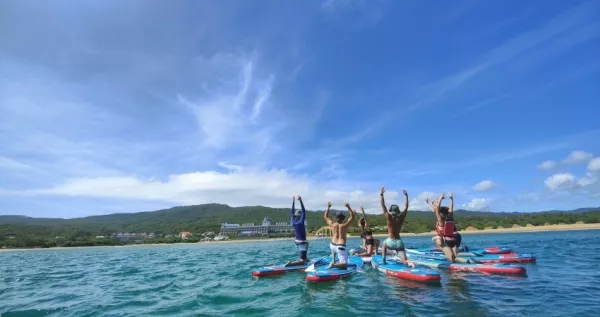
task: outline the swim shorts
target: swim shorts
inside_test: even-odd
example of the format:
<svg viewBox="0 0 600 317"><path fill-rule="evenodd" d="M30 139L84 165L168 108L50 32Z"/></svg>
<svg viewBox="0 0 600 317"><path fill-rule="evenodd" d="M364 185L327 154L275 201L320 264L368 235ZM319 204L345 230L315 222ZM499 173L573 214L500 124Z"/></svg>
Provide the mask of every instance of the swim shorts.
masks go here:
<svg viewBox="0 0 600 317"><path fill-rule="evenodd" d="M307 259L307 253L308 243L305 241L295 241L296 246L297 246L300 253L300 259L305 260Z"/></svg>
<svg viewBox="0 0 600 317"><path fill-rule="evenodd" d="M384 242L384 243L387 247L389 249L396 251L403 251L405 247L404 248L404 244L401 239L395 240L396 239L387 238Z"/></svg>
<svg viewBox="0 0 600 317"><path fill-rule="evenodd" d="M332 253L336 253L339 261L339 263L343 263L347 264L348 262L348 254L346 248L346 246L342 244L338 244L330 243L330 249Z"/></svg>

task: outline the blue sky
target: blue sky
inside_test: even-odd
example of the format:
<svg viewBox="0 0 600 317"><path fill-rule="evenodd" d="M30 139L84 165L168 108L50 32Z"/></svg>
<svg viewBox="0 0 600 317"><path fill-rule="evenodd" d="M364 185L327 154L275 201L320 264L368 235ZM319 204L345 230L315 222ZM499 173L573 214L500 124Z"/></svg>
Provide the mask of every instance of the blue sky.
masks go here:
<svg viewBox="0 0 600 317"><path fill-rule="evenodd" d="M341 0L284 2L274 1L55 1L48 3L10 0L0 3L0 213L50 217L72 217L119 212L136 212L180 205L216 202L234 206L253 205L288 207L294 194L302 194L309 209L323 209L329 199L339 208L346 200L379 214L377 191L382 184L388 188L388 202L399 202L401 189L409 190L412 210L423 210L423 199L454 191L457 205L472 210L511 211L535 211L600 205L600 124L600 1L417 2Z"/></svg>

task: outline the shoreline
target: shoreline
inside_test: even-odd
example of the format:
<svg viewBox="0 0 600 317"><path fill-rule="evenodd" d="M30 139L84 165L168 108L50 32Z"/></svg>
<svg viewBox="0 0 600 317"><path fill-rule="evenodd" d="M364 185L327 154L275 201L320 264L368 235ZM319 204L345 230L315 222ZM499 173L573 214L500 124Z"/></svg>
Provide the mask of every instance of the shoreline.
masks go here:
<svg viewBox="0 0 600 317"><path fill-rule="evenodd" d="M0 252L21 251L56 250L64 250L90 248L127 248L132 247L155 246L190 245L200 245L221 244L261 242L284 241L290 241L294 238L273 238L271 239L250 239L236 240L214 241L170 243L136 244L121 245L68 247L36 248L22 248L0 249ZM468 230L463 230L459 231L460 235L469 234L492 234L515 233L541 232L556 231L591 230L600 230L600 223L592 224L573 224L536 226L507 228L498 229ZM401 233L401 237L424 236L432 236L436 235L435 231L421 233ZM311 241L325 239L330 237L324 237L308 236L307 240ZM387 234L374 234L373 236L377 238L387 237ZM355 238L360 236L348 235L348 238Z"/></svg>

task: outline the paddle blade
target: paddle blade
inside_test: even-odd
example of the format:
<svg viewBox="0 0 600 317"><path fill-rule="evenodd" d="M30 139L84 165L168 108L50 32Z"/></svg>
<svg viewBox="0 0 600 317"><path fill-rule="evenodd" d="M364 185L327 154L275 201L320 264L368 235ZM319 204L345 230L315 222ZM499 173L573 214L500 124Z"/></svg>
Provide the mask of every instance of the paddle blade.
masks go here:
<svg viewBox="0 0 600 317"><path fill-rule="evenodd" d="M314 262L313 264L312 264L304 270L306 271L304 272L314 272L316 271Z"/></svg>

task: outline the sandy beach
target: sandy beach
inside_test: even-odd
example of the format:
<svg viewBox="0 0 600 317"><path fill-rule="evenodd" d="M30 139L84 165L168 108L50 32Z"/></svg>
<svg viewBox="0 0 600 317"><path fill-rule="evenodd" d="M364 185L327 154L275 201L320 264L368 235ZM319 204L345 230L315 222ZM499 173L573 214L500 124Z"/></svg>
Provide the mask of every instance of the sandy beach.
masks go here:
<svg viewBox="0 0 600 317"><path fill-rule="evenodd" d="M461 235L468 234L491 234L514 233L540 232L549 231L591 230L600 230L600 222L593 224L570 224L550 225L538 226L516 227L496 229L472 230L460 230ZM207 241L194 243L154 244L133 244L121 246L101 246L69 247L39 248L13 249L0 249L0 252L21 251L26 250L30 251L51 250L66 250L88 248L127 248L132 247L155 246L191 245L206 244L206 245L215 244L254 243L291 240L291 238L273 238L271 239L251 239L237 240L215 241ZM436 233L432 231L425 233L402 233L402 236L432 236ZM330 239L328 237L321 237L309 236L308 240ZM374 237L383 238L388 234L375 234ZM349 235L349 237L357 237L355 236Z"/></svg>

